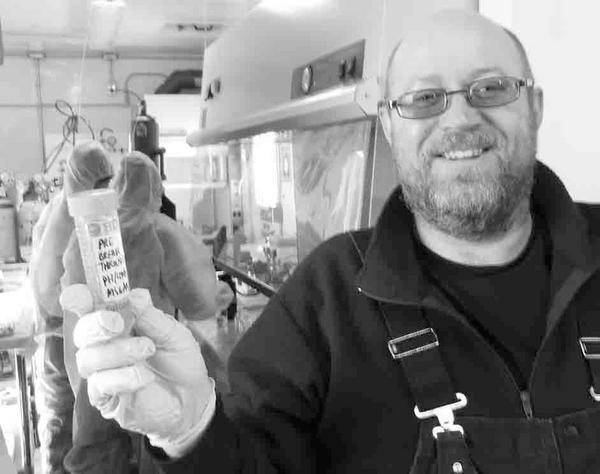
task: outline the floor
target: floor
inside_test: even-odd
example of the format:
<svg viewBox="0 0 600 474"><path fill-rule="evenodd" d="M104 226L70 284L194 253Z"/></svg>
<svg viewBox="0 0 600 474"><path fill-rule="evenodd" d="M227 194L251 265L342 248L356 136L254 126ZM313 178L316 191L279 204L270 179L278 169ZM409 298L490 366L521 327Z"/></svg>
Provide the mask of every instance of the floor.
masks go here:
<svg viewBox="0 0 600 474"><path fill-rule="evenodd" d="M0 427L5 445L8 454L13 460L13 464L21 469L22 456L20 442L20 422L19 409L17 399L18 395L14 373L0 376ZM34 454L34 472L41 472L39 450L36 450ZM12 361L13 366L14 368L14 361Z"/></svg>

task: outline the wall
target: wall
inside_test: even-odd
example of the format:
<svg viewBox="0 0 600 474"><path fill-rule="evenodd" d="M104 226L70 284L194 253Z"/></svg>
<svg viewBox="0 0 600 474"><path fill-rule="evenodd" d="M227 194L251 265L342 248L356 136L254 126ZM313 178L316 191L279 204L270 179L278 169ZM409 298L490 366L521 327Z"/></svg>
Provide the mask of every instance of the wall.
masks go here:
<svg viewBox="0 0 600 474"><path fill-rule="evenodd" d="M103 127L110 127L115 133L119 147L127 148L130 117L134 110L126 102L123 94L109 95L107 89L109 78L109 63L99 58L91 58L84 61L74 58L47 58L40 61L42 93L44 108L44 124L46 151L47 157L52 149L62 138L62 129L65 118L53 106L55 99L63 99L75 106L80 101L82 105L80 113L90 122L97 135ZM0 170L8 169L26 176L42 171L42 158L36 105L35 70L32 59L17 57L6 57L0 70ZM155 88L163 82L164 78L160 76L129 76L140 73L158 73L167 75L176 69L201 69L200 60L119 59L114 64L114 76L119 87L123 87L126 80L130 77L129 88L140 95L153 92ZM82 138L88 136L86 127L82 124L80 128Z"/></svg>
<svg viewBox="0 0 600 474"><path fill-rule="evenodd" d="M600 202L600 148L598 144L600 100L595 81L600 75L600 60L595 47L600 43L600 30L597 24L600 13L600 3L583 0L529 0L524 2L515 0L480 0L480 11L513 30L521 39L528 53L537 82L544 91L544 118L539 137L539 159L549 165L563 180L574 199Z"/></svg>

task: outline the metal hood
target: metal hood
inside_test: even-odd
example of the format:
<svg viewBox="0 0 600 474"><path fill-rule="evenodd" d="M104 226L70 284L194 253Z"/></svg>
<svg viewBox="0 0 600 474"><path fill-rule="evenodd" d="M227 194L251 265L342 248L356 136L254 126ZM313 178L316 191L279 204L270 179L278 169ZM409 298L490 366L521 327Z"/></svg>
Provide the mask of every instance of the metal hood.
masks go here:
<svg viewBox="0 0 600 474"><path fill-rule="evenodd" d="M380 84L391 50L401 39L407 25L417 17L446 8L478 9L478 0L264 0L239 24L230 28L216 41L207 48L204 61L199 129L187 135L187 143L193 146L212 144L269 131L301 128L377 115L377 106L380 96ZM350 79L335 77L340 52L357 43L363 44L358 74ZM327 79L327 86L298 97L294 92L300 72L308 66L320 70Z"/></svg>

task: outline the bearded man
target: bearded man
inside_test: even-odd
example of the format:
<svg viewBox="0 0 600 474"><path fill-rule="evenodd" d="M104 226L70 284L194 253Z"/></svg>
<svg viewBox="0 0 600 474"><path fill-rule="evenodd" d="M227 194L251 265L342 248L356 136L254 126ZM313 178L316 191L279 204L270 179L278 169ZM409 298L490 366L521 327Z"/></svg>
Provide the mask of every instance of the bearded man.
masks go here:
<svg viewBox="0 0 600 474"><path fill-rule="evenodd" d="M166 472L285 473L567 473L600 472L600 359L598 304L600 289L600 211L592 206L573 203L558 177L536 159L536 137L542 118L542 91L537 88L524 50L515 35L475 13L445 10L414 26L390 58L380 118L394 153L401 184L388 201L375 227L334 237L304 260L237 347L228 364L232 397L216 397L202 364L184 368L169 359L190 338L173 327L166 343L155 328L168 326L168 319L149 304L137 302L139 340L123 339L97 345L96 341L114 337L104 327L117 318L111 313L93 313L80 321L82 330L90 324L100 336L80 339L79 363L96 395L92 403L124 426L146 433L154 456ZM138 362L149 358L136 345L147 344L153 354L148 363L160 365L161 376L140 366L136 381L131 376L132 353ZM160 397L162 411L151 404ZM110 356L110 363L97 361Z"/></svg>

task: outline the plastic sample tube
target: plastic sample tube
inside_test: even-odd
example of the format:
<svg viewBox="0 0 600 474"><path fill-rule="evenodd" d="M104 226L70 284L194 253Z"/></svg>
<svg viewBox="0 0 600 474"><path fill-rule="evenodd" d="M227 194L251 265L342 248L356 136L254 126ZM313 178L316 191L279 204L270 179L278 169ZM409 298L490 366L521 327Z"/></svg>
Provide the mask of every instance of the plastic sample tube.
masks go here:
<svg viewBox="0 0 600 474"><path fill-rule="evenodd" d="M100 189L75 193L68 197L68 209L75 222L75 229L79 245L87 285L92 294L95 309L106 309L120 312L125 320L125 328L124 333L129 333L133 322L132 315L126 310L130 288L117 211L118 201L116 193L113 189Z"/></svg>

